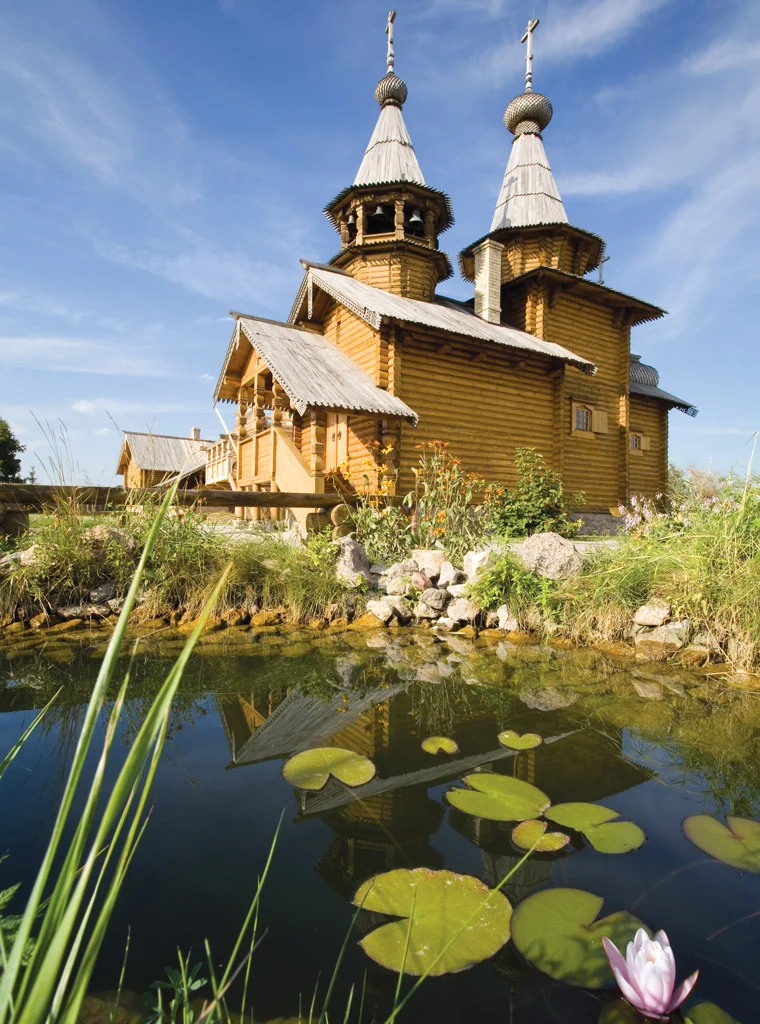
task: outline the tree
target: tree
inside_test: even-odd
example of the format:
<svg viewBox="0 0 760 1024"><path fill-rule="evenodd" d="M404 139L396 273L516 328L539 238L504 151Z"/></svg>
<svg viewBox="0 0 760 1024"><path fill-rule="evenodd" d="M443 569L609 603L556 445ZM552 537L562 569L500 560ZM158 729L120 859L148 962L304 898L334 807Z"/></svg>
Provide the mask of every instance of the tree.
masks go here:
<svg viewBox="0 0 760 1024"><path fill-rule="evenodd" d="M25 451L25 447L18 440L13 433L8 423L5 419L0 418L0 481L9 482L20 482L19 472L21 467L21 462L18 456Z"/></svg>

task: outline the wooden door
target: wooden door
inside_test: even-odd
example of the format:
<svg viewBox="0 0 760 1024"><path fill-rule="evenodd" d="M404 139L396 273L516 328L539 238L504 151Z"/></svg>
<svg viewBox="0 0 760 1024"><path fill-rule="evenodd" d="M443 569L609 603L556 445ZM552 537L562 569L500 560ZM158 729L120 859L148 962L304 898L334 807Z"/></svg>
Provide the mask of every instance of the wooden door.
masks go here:
<svg viewBox="0 0 760 1024"><path fill-rule="evenodd" d="M343 463L347 462L348 455L347 432L347 414L326 413L326 422L325 465L325 472L336 472Z"/></svg>

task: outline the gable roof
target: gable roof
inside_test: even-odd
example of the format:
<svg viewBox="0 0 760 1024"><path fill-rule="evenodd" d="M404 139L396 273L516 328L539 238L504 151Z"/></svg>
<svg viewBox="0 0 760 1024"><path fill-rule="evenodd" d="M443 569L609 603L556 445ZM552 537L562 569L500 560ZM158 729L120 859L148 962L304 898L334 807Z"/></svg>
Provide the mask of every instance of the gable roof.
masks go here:
<svg viewBox="0 0 760 1024"><path fill-rule="evenodd" d="M239 350L241 337L245 339L264 361L274 377L287 393L295 409L302 414L310 407L368 412L383 416L404 418L416 426L418 415L398 398L377 387L369 376L339 349L320 334L304 328L232 312L238 320L214 395L214 401L234 401L223 392L224 379L234 353Z"/></svg>
<svg viewBox="0 0 760 1024"><path fill-rule="evenodd" d="M494 324L480 318L472 310L447 300L428 302L396 295L356 280L345 272L302 261L307 271L289 318L291 324L299 318L310 287L317 286L378 331L384 320L393 320L425 326L450 334L487 341L550 358L555 358L577 366L586 373L595 374L595 366L562 346L540 339L528 333L503 324Z"/></svg>
<svg viewBox="0 0 760 1024"><path fill-rule="evenodd" d="M172 473L180 473L185 476L195 472L204 467L206 463L206 449L217 441L205 439L195 440L191 438L166 435L160 435L144 432L131 432L125 431L118 465L117 473L123 473L128 456L139 470Z"/></svg>

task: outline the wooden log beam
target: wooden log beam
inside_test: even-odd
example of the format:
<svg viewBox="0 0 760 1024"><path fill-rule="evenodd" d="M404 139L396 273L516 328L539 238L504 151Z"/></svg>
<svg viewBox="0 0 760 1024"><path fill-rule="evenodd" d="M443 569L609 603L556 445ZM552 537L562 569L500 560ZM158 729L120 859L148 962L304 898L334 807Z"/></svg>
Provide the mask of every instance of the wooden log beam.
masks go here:
<svg viewBox="0 0 760 1024"><path fill-rule="evenodd" d="M72 486L0 483L0 511L38 511L51 508L59 501L75 501L77 505L92 510L108 511L121 509L128 505L138 505L142 502L160 500L164 493L164 489L147 488L130 490L118 487ZM178 490L176 504L180 506L212 506L228 508L242 507L263 508L306 508L313 509L330 508L345 503L353 506L359 500L356 495L343 495L332 493L300 493L257 491L205 490ZM394 499L390 498L382 500L394 504Z"/></svg>

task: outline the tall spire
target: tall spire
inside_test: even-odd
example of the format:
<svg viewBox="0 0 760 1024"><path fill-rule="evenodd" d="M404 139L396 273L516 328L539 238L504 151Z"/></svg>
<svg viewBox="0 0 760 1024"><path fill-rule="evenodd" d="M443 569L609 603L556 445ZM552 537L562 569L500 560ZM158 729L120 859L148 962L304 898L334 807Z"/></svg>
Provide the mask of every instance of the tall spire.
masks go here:
<svg viewBox="0 0 760 1024"><path fill-rule="evenodd" d="M390 10L386 26L386 32L388 36L387 53L387 73L378 83L375 90L375 98L382 108L353 185L363 185L408 182L424 185L425 181L402 115L402 108L407 96L408 90L403 80L395 74L394 29L396 10Z"/></svg>
<svg viewBox="0 0 760 1024"><path fill-rule="evenodd" d="M530 21L521 42L526 43L526 91L512 100L505 110L504 121L506 128L515 136L490 231L506 228L566 223L568 219L543 146L541 132L550 122L553 112L551 103L547 97L532 90L533 33L539 24L538 18Z"/></svg>

